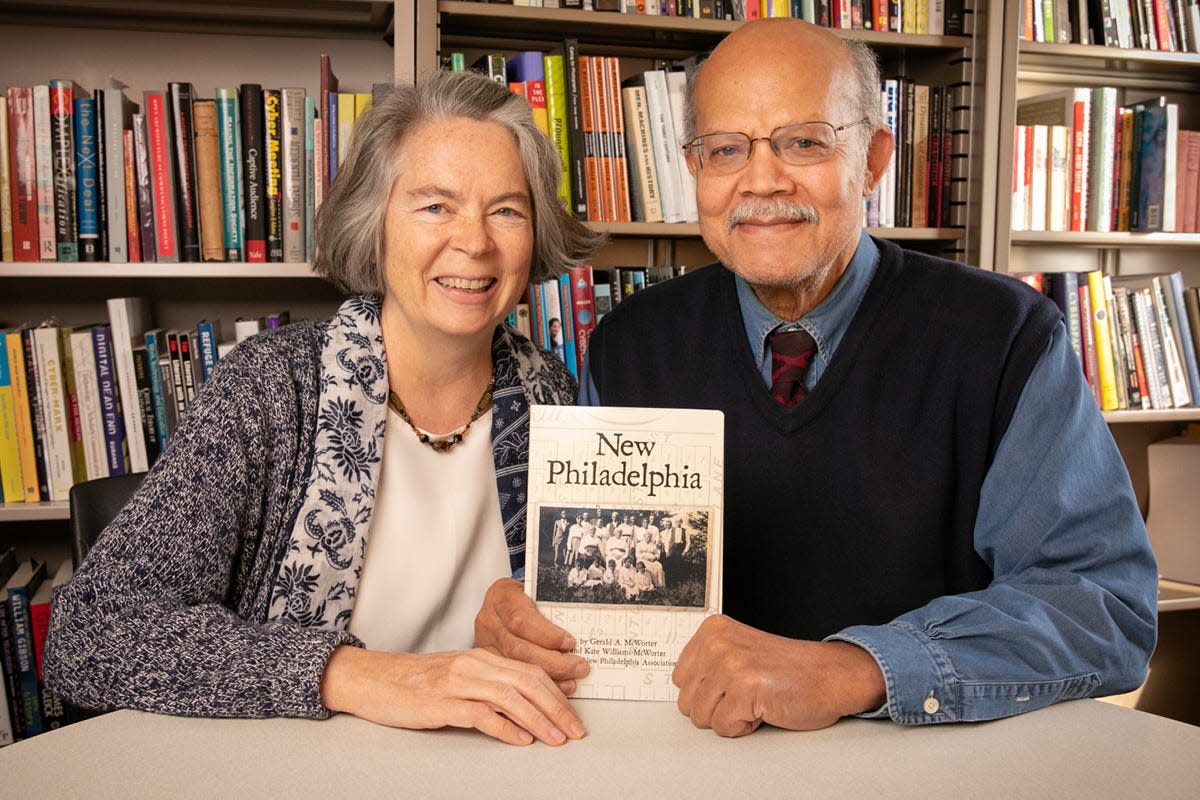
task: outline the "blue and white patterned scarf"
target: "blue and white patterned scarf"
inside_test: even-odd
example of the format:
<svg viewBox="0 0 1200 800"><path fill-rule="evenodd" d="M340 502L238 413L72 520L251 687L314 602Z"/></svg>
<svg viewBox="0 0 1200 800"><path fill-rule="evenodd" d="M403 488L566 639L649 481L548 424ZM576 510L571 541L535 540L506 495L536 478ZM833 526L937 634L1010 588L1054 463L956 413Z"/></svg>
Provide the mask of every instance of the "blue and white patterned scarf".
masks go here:
<svg viewBox="0 0 1200 800"><path fill-rule="evenodd" d="M328 629L344 629L348 626L361 573L379 473L387 412L388 382L378 299L356 296L347 300L330 321L322 342L317 425L313 458L303 500L270 597L269 619ZM526 524L526 493L530 404L571 404L575 398L575 384L564 368L511 329L498 326L492 347L497 380L493 395L493 451L501 515L514 578L523 577Z"/></svg>

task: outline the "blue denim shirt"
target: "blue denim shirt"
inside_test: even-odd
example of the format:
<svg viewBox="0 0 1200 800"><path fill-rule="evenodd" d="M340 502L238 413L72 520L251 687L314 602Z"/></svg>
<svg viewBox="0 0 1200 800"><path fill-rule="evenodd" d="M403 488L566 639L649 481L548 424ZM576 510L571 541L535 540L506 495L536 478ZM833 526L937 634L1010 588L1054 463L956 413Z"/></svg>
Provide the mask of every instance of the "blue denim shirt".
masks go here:
<svg viewBox="0 0 1200 800"><path fill-rule="evenodd" d="M827 638L855 643L870 652L882 670L887 688L886 706L864 716L886 716L905 724L994 719L1082 696L1130 691L1141 683L1156 637L1157 569L1127 472L1060 322L1031 373L983 485L974 535L976 550L993 570L994 580L986 590L936 599L884 625L852 626ZM811 390L828 366L874 275L879 251L865 232L853 258L832 291L819 305L789 327L804 327L815 339L818 349L805 380ZM771 356L765 336L783 322L761 304L748 284L737 278L738 295L747 335L766 386L770 384ZM599 399L588 369L581 382L580 404L597 405Z"/></svg>

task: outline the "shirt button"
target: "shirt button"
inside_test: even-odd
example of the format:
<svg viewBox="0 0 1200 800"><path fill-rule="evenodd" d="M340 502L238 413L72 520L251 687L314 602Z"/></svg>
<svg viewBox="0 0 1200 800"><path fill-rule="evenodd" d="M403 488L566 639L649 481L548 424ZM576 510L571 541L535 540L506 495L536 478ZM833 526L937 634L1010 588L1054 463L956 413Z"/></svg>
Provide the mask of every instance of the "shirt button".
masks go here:
<svg viewBox="0 0 1200 800"><path fill-rule="evenodd" d="M939 711L940 705L937 699L933 697L932 692L931 692L929 697L924 700L923 709L927 714L931 715L935 714Z"/></svg>

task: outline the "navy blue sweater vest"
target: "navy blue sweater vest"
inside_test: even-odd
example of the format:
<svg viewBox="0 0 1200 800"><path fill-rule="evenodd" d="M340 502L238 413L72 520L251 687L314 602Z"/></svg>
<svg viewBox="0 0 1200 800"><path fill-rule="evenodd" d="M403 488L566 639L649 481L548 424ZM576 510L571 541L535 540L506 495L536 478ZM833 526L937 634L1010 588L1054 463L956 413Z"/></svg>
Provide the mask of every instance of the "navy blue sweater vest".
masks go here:
<svg viewBox="0 0 1200 800"><path fill-rule="evenodd" d="M903 249L876 239L881 254L877 272L828 369L804 402L790 410L774 403L751 358L731 272L715 265L650 288L620 303L595 330L589 349L592 378L605 405L710 408L724 411L726 440L724 610L730 616L760 629L794 638L819 639L852 624L882 624L939 596L983 588L991 579L991 570L972 546L980 487L1031 370L1047 344L1059 314L1055 305L1019 281Z"/></svg>

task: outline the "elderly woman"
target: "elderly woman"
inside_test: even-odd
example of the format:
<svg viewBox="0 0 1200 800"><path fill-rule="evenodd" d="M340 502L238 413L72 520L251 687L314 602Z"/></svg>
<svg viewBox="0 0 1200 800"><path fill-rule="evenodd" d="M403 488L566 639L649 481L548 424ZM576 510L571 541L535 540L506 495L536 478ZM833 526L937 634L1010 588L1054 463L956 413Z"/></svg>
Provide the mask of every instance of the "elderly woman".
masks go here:
<svg viewBox="0 0 1200 800"><path fill-rule="evenodd" d="M45 664L49 685L75 704L94 709L132 708L180 715L320 718L341 710L386 725L420 728L470 726L510 743L560 743L584 732L561 687L537 668L473 647L475 615L494 580L521 576L526 532L521 487L527 472L528 405L570 403L577 391L565 367L502 323L530 280L544 280L589 256L599 238L566 214L556 196L560 168L554 147L533 123L525 100L474 74L440 73L415 86L397 87L359 121L351 151L317 217L315 270L351 296L330 319L286 327L245 341L224 360L183 418L165 453L57 600Z"/></svg>

